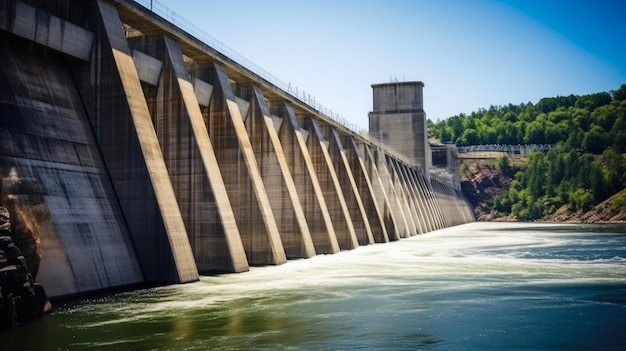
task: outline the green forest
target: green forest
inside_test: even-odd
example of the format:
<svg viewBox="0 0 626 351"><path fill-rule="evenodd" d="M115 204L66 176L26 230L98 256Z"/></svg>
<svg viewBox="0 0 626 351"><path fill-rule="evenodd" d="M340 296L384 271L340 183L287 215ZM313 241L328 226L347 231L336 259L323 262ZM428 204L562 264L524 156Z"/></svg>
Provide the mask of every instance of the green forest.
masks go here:
<svg viewBox="0 0 626 351"><path fill-rule="evenodd" d="M544 98L535 104L527 103L504 106L492 106L488 109L481 109L468 115L460 114L436 123L429 122L429 130L432 137L444 143L454 143L458 145L495 144L557 144L556 150L530 153L523 165L512 165L507 158L499 159L498 165L502 171L513 177L509 190L494 198L494 209L503 214L513 216L520 220L535 220L552 214L565 205L568 211L586 211L620 191L620 196L610 203L607 210L618 212L626 207L626 192L622 191L626 187L626 161L624 157L626 150L626 83L616 90L586 95L573 95Z"/></svg>

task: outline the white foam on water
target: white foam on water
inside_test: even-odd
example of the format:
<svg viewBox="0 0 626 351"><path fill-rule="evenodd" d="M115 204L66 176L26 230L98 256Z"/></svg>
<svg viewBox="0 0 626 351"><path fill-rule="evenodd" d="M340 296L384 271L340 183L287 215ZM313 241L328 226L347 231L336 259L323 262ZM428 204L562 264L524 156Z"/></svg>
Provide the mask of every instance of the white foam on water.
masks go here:
<svg viewBox="0 0 626 351"><path fill-rule="evenodd" d="M309 259L293 260L279 266L253 267L249 272L206 277L195 283L149 289L121 294L79 305L74 312L89 316L90 322L75 325L66 321L68 328L84 328L112 327L118 323L148 323L159 318L180 321L195 320L225 320L234 335L244 338L239 331L249 333L254 340L277 337L281 328L294 328L315 337L317 332L341 334L341 329L334 330L333 325L339 323L345 328L355 326L376 331L404 330L404 323L417 323L423 329L452 331L441 326L435 328L429 323L448 323L452 327L461 320L472 319L467 314L486 314L482 320L497 319L512 325L521 325L541 308L564 310L611 300L614 296L578 296L578 291L588 286L626 285L626 233L597 236L568 225L501 223L475 223L446 229L386 244L370 245L332 255L319 255ZM258 318L276 322L277 327L247 331L246 326L250 319ZM469 325L458 331L459 338L474 331ZM517 314L507 317L507 311L499 305L514 308ZM350 336L365 335L363 330L352 330ZM423 340L431 340L434 336L419 332ZM311 320L311 330L305 329L299 323L307 324ZM388 337L403 339L405 334ZM216 340L225 336L215 335Z"/></svg>

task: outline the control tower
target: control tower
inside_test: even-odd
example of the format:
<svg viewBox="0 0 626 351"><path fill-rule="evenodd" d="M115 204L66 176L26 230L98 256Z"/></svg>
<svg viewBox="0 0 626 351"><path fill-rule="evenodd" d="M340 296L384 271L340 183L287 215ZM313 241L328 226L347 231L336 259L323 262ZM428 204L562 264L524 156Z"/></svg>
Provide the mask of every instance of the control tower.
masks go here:
<svg viewBox="0 0 626 351"><path fill-rule="evenodd" d="M414 163L418 163L428 170L432 164L427 132L426 114L423 108L423 91L424 83L420 81L400 82L377 84L372 84L373 94L373 111L369 113L369 131L371 135L377 138L383 143L406 157Z"/></svg>

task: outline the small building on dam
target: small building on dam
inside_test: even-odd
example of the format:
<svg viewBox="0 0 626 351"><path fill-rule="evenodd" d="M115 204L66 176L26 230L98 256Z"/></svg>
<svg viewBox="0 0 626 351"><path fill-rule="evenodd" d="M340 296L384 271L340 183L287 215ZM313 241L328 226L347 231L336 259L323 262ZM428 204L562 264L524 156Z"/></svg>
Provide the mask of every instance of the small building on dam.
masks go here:
<svg viewBox="0 0 626 351"><path fill-rule="evenodd" d="M325 114L323 110L291 92L137 2L130 0L5 0L0 2L0 202L10 214L13 240L23 253L34 279L44 286L49 296L58 297L146 283L165 284L197 281L201 274L247 271L251 265L279 265L288 261L402 239L475 220L471 209L455 185L430 176L430 149L428 144L420 81L373 85L374 109L370 114L370 133L356 131Z"/></svg>

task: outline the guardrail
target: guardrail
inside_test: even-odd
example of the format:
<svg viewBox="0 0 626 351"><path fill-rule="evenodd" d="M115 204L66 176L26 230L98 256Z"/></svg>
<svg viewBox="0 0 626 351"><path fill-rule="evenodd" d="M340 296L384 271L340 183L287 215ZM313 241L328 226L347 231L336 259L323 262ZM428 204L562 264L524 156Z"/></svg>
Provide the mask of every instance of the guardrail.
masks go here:
<svg viewBox="0 0 626 351"><path fill-rule="evenodd" d="M556 144L519 144L515 145L499 144L490 144L486 145L473 145L457 147L459 153L480 152L493 151L497 152L516 153L524 154L529 152L536 151L547 151L552 150L556 148Z"/></svg>
<svg viewBox="0 0 626 351"><path fill-rule="evenodd" d="M364 139L389 155L400 160L410 166L417 167L421 169L422 165L414 162L405 156L388 146L384 144L354 123L347 120L341 115L317 102L315 98L305 92L305 90L294 87L290 83L286 83L271 74L209 34L200 28L179 15L174 11L156 0L126 0L132 1L142 6L156 15L161 17L189 34L240 65L269 82L293 97L295 99L317 111L324 116L342 125L355 134L360 136Z"/></svg>
<svg viewBox="0 0 626 351"><path fill-rule="evenodd" d="M240 65L262 78L284 91L299 101L315 110L326 117L342 125L357 135L360 129L358 125L345 119L342 115L331 109L324 106L316 101L315 97L308 94L304 90L283 81L279 79L215 38L197 26L185 19L169 8L156 0L130 0L140 5L178 27L189 34L200 40L212 48L231 59Z"/></svg>

